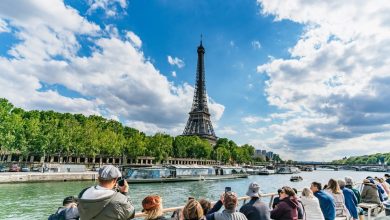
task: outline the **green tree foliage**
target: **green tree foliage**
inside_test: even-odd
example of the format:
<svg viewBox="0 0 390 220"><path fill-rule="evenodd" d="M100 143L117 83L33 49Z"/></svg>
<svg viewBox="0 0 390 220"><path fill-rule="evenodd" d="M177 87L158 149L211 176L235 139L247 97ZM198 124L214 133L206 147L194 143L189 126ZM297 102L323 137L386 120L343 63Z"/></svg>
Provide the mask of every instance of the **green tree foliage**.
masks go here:
<svg viewBox="0 0 390 220"><path fill-rule="evenodd" d="M160 133L150 136L148 136L136 129L124 126L119 122L112 120L108 120L100 116L85 116L81 114L60 113L52 111L39 111L35 110L29 111L14 107L7 99L0 99L0 153L2 157L6 153L20 153L26 161L30 155L46 157L50 155L53 156L71 157L80 156L95 157L100 156L126 156L132 158L136 158L140 156L154 156L159 162L169 157L206 159L216 159L228 163L247 163L253 161L254 147L247 144L239 146L233 141L226 138L220 138L214 147L206 140L202 139L197 136L181 136L173 137L169 135ZM383 160L389 160L390 157L383 157Z"/></svg>
<svg viewBox="0 0 390 220"><path fill-rule="evenodd" d="M334 160L333 163L342 164L353 165L372 164L384 164L384 163L389 165L390 163L390 152L388 153L379 153L371 155L359 156L355 156L338 160Z"/></svg>

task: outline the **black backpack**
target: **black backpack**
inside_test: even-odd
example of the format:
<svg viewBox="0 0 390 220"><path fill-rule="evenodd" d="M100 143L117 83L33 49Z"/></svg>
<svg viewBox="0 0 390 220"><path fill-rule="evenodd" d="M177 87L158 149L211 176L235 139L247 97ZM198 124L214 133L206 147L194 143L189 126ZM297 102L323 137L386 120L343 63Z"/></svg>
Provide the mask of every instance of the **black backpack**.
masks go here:
<svg viewBox="0 0 390 220"><path fill-rule="evenodd" d="M49 220L65 220L65 209L63 209L62 207L58 209L56 213L50 215L48 219Z"/></svg>

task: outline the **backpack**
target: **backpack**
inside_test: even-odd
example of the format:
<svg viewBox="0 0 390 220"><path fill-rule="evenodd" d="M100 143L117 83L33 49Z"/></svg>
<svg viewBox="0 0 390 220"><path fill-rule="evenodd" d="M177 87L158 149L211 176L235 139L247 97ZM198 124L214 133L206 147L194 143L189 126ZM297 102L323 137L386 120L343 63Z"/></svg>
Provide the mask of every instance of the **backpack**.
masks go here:
<svg viewBox="0 0 390 220"><path fill-rule="evenodd" d="M58 209L56 213L50 215L48 219L49 220L65 220L65 209L63 209L62 207Z"/></svg>

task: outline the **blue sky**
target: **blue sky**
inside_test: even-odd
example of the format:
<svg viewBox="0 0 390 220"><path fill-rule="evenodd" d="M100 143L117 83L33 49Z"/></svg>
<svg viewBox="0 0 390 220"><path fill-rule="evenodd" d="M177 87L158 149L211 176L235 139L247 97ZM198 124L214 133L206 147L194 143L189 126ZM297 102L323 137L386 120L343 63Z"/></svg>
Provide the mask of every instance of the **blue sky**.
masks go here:
<svg viewBox="0 0 390 220"><path fill-rule="evenodd" d="M260 149L273 150L284 158L304 160L329 160L347 156L389 151L390 127L390 109L387 103L390 78L389 68L389 7L384 0L370 3L363 1L332 1L313 3L298 0L290 1L253 0L237 1L199 1L83 0L52 0L43 4L39 1L15 1L7 0L0 2L0 96L8 99L17 106L29 109L51 109L56 111L99 115L116 120L150 134L161 132L177 135L183 131L192 102L197 58L196 50L202 33L205 48L206 84L213 123L217 136L230 138L239 144L249 143Z"/></svg>

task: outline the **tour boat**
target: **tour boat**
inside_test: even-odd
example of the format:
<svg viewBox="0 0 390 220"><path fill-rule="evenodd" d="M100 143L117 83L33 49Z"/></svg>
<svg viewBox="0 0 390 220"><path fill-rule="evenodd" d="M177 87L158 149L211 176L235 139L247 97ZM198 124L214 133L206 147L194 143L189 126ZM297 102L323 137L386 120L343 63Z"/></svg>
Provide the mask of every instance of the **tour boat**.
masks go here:
<svg viewBox="0 0 390 220"><path fill-rule="evenodd" d="M295 167L280 167L277 172L279 174L291 174L298 173L300 172L299 168Z"/></svg>
<svg viewBox="0 0 390 220"><path fill-rule="evenodd" d="M248 177L248 174L244 172L244 169L240 167L226 167L220 166L216 167L195 165L169 165L167 166L137 167L123 167L124 175L128 183L149 183L172 182L199 181L208 180L233 179L238 178L244 178Z"/></svg>

